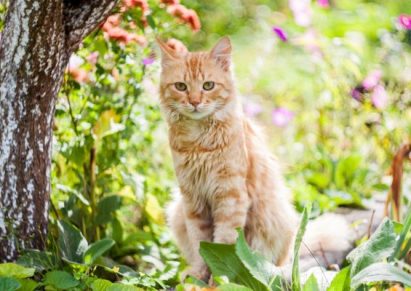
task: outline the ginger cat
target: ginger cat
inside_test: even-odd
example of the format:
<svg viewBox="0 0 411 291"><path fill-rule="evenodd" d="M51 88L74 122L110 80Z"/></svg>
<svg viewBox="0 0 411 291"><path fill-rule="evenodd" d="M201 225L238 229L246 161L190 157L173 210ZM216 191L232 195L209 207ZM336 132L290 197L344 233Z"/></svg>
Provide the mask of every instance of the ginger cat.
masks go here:
<svg viewBox="0 0 411 291"><path fill-rule="evenodd" d="M178 246L186 260L191 266L186 275L191 275L206 280L209 276L209 271L199 253L199 241L211 241L221 243L234 243L237 237L236 227L243 228L249 245L279 266L287 261L298 223L298 217L290 200L290 195L281 175L277 161L273 158L258 128L244 116L240 100L237 96L230 66L231 60L231 44L228 37L223 37L210 52L189 52L182 44L176 49L158 40L162 53L162 68L160 86L160 97L161 107L169 126L169 140L181 193L181 197L174 202L169 209L168 220Z"/></svg>

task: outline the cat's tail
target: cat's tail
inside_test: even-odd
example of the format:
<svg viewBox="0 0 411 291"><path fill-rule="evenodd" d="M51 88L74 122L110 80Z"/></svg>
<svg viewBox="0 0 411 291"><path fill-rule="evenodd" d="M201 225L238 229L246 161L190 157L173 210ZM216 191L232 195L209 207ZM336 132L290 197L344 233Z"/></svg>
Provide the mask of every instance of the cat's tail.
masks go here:
<svg viewBox="0 0 411 291"><path fill-rule="evenodd" d="M327 213L320 216L314 220L309 222L306 230L300 250L300 260L302 269L306 269L315 266L327 267L338 262L353 248L353 243L355 235L348 221L341 215L331 213Z"/></svg>
<svg viewBox="0 0 411 291"><path fill-rule="evenodd" d="M330 281L325 270L334 264L341 263L343 259L352 248L355 235L348 221L341 215L331 213L327 213L318 217L314 220L309 222L300 248L299 268L303 278L307 279L309 275L314 269L321 273L322 283ZM286 281L291 282L292 270L292 264L291 262L278 268L276 271L279 272Z"/></svg>

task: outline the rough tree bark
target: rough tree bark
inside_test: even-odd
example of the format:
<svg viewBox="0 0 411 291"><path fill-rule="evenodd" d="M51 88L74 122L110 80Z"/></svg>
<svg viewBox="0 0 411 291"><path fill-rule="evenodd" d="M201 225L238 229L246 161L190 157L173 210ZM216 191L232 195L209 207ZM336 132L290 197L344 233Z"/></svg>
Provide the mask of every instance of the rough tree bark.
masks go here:
<svg viewBox="0 0 411 291"><path fill-rule="evenodd" d="M8 10L0 42L0 261L11 261L16 258L20 250L29 248L44 249L46 239L50 190L50 181L52 130L56 98L62 82L62 78L71 53L78 47L84 37L94 30L111 12L119 0L11 0Z"/></svg>

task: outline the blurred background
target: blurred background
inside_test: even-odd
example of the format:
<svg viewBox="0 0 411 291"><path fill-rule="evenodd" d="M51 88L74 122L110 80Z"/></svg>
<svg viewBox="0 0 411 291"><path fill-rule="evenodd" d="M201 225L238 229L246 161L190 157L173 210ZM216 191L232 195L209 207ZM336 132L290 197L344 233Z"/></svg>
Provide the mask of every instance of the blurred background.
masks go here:
<svg viewBox="0 0 411 291"><path fill-rule="evenodd" d="M71 58L57 107L54 131L50 244L58 235L57 221L63 219L80 230L89 243L108 236L117 242L101 263L109 267L119 262L140 273L139 285L174 284L177 272L184 266L166 228L163 209L177 187L167 142L167 127L160 115L157 90L159 74L158 51L154 42L155 36L180 39L191 50L208 50L221 36L228 35L232 38L234 67L239 94L243 101L245 113L264 126L273 152L283 164L288 183L293 192L296 206L300 211L307 203L313 203L313 216L340 206L364 207L377 195L386 195L391 181L390 166L395 151L411 138L411 2L406 0L389 1L331 0L296 0L284 1L264 0L159 1L124 0L107 22L85 40L79 51ZM411 179L403 179L404 209L410 205ZM0 12L3 23L5 7L1 6Z"/></svg>

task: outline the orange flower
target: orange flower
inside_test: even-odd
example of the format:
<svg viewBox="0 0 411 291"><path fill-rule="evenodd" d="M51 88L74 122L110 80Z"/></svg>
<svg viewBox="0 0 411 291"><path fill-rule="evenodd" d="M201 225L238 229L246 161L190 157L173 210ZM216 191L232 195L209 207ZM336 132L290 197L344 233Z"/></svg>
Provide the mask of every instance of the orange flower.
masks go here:
<svg viewBox="0 0 411 291"><path fill-rule="evenodd" d="M111 39L116 40L122 43L128 43L128 32L125 30L119 27L112 27L106 30L107 36Z"/></svg>
<svg viewBox="0 0 411 291"><path fill-rule="evenodd" d="M197 14L194 10L188 9L183 5L179 4L173 4L175 5L170 5L167 9L169 13L183 21L185 23L189 24L191 28L193 31L197 31L201 29L201 24L199 18Z"/></svg>
<svg viewBox="0 0 411 291"><path fill-rule="evenodd" d="M188 11L188 10L184 5L178 4L173 4L175 5L170 5L167 10L169 13L176 17L183 19Z"/></svg>
<svg viewBox="0 0 411 291"><path fill-rule="evenodd" d="M149 6L146 0L123 0L123 3L126 8L140 7L141 8L143 12L148 11L149 7Z"/></svg>
<svg viewBox="0 0 411 291"><path fill-rule="evenodd" d="M75 81L79 83L85 83L89 81L89 78L88 73L86 70L79 68L68 68L68 72Z"/></svg>
<svg viewBox="0 0 411 291"><path fill-rule="evenodd" d="M106 21L102 26L103 31L105 31L113 27L115 27L119 26L121 19L121 15L119 14L116 14L109 16Z"/></svg>
<svg viewBox="0 0 411 291"><path fill-rule="evenodd" d="M181 2L178 0L161 0L161 3L168 5L173 5L178 4Z"/></svg>
<svg viewBox="0 0 411 291"><path fill-rule="evenodd" d="M197 14L194 10L189 10L185 18L186 22L190 25L192 30L195 31L199 31L201 28L201 23L199 18Z"/></svg>

